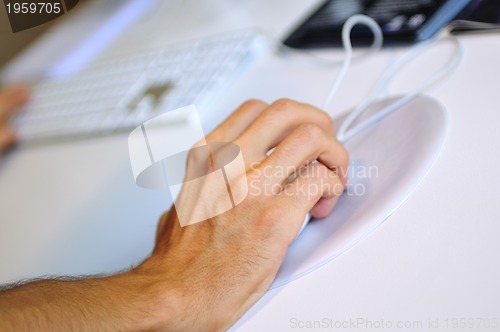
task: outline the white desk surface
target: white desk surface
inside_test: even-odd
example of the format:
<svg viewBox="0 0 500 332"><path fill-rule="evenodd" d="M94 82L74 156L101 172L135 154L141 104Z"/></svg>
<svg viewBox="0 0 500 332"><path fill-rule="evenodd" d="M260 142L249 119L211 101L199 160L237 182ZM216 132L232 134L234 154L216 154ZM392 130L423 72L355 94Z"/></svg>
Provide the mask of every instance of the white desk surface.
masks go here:
<svg viewBox="0 0 500 332"><path fill-rule="evenodd" d="M409 324L408 328L395 330L426 331L430 320L439 320L439 331L459 331L452 328L453 319L500 320L500 214L499 201L500 175L500 95L498 91L500 76L500 34L459 36L465 47L465 57L458 71L441 87L431 93L449 110L450 132L442 154L428 176L405 204L368 238L324 267L286 286L268 293L234 328L239 331L287 331L313 320L343 325L342 331L372 331L381 324ZM0 162L0 283L43 275L88 274L110 272L131 266L145 257L151 249L157 218L170 204L164 192L143 190L134 185L128 160L127 135L116 135L112 137L15 150ZM274 1L264 0L190 0L161 3L100 56L106 58L138 49L255 25L273 37L282 38L317 1L289 0ZM214 106L204 124L207 131L245 99L255 97L270 101L284 96L320 105L339 67L326 69L302 62L296 62L269 53L254 63ZM337 114L361 100L384 68L402 50L388 50L354 65L335 100ZM391 92L405 92L430 75L450 54L450 47L445 45L430 52L404 70L394 83ZM340 58L342 51L330 51L325 55ZM354 324L363 320L374 328Z"/></svg>

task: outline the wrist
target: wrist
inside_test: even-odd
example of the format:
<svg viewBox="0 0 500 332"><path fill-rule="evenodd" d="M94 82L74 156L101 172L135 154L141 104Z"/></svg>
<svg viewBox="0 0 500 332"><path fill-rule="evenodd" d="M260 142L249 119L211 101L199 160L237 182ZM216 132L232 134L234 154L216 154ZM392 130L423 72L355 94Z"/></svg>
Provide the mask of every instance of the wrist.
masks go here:
<svg viewBox="0 0 500 332"><path fill-rule="evenodd" d="M162 330L175 331L183 331L188 330L192 323L186 315L185 308L189 307L184 302L185 297L177 286L162 275L156 274L144 269L142 265L126 273L118 276L121 280L122 287L125 291L129 300L129 305L123 313L123 317L127 323L128 327L127 330L136 331Z"/></svg>
<svg viewBox="0 0 500 332"><path fill-rule="evenodd" d="M185 270L177 272L173 269L165 269L163 263L152 256L136 268L127 274L134 285L141 285L134 290L143 297L143 303L147 303L146 308L151 325L141 326L142 329L174 331L195 331L199 330L220 331L227 330L237 319L243 315L244 311L238 309L239 303L231 300L225 301L229 297L223 296L224 292L214 292L214 285L184 275ZM221 286L229 293L228 284ZM249 296L244 298L248 300Z"/></svg>

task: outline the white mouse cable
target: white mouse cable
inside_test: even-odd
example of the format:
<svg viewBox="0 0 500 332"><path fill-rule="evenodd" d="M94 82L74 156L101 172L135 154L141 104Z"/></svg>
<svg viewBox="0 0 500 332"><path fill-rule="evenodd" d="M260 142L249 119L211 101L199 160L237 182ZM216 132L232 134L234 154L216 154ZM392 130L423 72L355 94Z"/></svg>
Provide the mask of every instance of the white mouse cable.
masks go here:
<svg viewBox="0 0 500 332"><path fill-rule="evenodd" d="M345 59L338 59L332 60L332 59L321 56L317 53L302 49L293 48L284 44L280 41L275 41L276 46L279 53L286 56L288 52L293 55L298 55L304 58L299 60L305 60L309 65L312 59L315 65L322 66L333 66L340 65L345 63ZM359 61L368 57L382 49L383 39L383 35L381 30L380 32L375 34L372 44L367 51L360 54L355 55L353 54L351 58L352 63ZM372 19L363 15L356 15L361 16L370 20ZM273 38L269 37L268 40L273 40ZM374 24L373 28L376 29ZM370 31L374 31L372 28Z"/></svg>
<svg viewBox="0 0 500 332"><path fill-rule="evenodd" d="M442 79L450 75L458 66L463 56L463 47L455 37L447 37L439 40L433 40L419 44L413 48L406 54L387 69L384 73L373 91L368 98L361 102L357 108L349 114L339 130L337 137L340 141L345 142L361 131L370 126L401 107L413 99L420 93L427 89ZM349 130L349 128L355 120L364 113L369 105L378 98L381 93L386 89L392 79L402 67L415 57L421 54L429 45L434 46L437 42L450 41L456 45L457 50L453 59L449 61L447 65L435 74L427 81L416 89ZM333 99L345 77L352 61L352 46L350 34L354 26L360 24L365 25L371 29L375 37L374 44L382 44L383 36L381 29L377 22L365 15L354 15L347 20L344 25L342 31L342 40L345 51L345 57L343 65L340 72L332 86L323 105L323 109L327 111Z"/></svg>
<svg viewBox="0 0 500 332"><path fill-rule="evenodd" d="M374 41L372 47L374 49L381 49L383 42L383 33L377 22L368 16L359 14L351 16L344 24L342 30L342 41L345 52L345 57L340 71L336 79L331 87L322 107L324 110L328 110L331 103L346 75L352 63L353 53L351 39L351 34L353 27L360 24L368 26L374 35Z"/></svg>
<svg viewBox="0 0 500 332"><path fill-rule="evenodd" d="M452 74L458 67L463 57L464 52L463 47L459 41L454 37L449 36L441 39L424 42L416 46L387 69L379 81L376 87L369 97L363 102L353 111L348 116L342 124L338 132L337 136L340 141L345 142L356 135L363 130L384 118L391 113L397 110L415 98L419 94L428 89L438 82ZM403 66L417 56L422 54L425 50L442 42L451 42L456 46L456 50L452 59L429 79L411 92L381 110L364 121L349 129L353 122L364 113L370 104L386 89L390 82Z"/></svg>
<svg viewBox="0 0 500 332"><path fill-rule="evenodd" d="M461 61L464 52L461 43L454 37L451 36L443 38L420 43L414 47L394 63L387 69L379 80L375 88L366 99L359 104L348 116L337 133L337 137L341 142L345 142L363 130L387 116L415 98L418 94L428 89L436 83L447 77L457 68ZM448 63L448 64L436 73L427 81L416 89L409 93L352 128L348 128L366 111L370 104L377 100L386 89L390 82L400 69L411 60L425 51L429 47L445 41L450 41L456 45L457 50L453 58ZM377 22L370 17L362 14L358 14L350 17L344 24L342 30L342 41L345 52L345 56L338 76L332 85L324 102L322 108L328 112L332 101L344 79L353 61L366 57L381 49L383 42L383 33L381 28ZM360 24L367 26L372 32L374 36L374 40L372 46L369 51L356 57L353 56L351 37L352 28ZM328 60L318 56L311 52L294 49L284 45L280 41L278 48L290 50L297 54L302 54L316 60L316 64L323 65L332 65L340 63L336 60Z"/></svg>

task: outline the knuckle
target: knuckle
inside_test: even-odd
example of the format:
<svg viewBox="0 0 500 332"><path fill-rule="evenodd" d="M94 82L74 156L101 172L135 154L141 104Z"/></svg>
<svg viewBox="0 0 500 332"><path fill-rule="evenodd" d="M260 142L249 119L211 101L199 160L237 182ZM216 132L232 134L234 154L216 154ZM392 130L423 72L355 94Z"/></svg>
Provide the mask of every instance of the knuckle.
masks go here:
<svg viewBox="0 0 500 332"><path fill-rule="evenodd" d="M304 123L306 124L301 124L299 128L299 134L300 138L306 142L313 144L317 144L319 143L324 139L325 135L322 129L318 126L314 124L310 123Z"/></svg>
<svg viewBox="0 0 500 332"><path fill-rule="evenodd" d="M189 168L199 164L200 162L198 155L195 153L193 148L189 150L186 161L186 167L188 167Z"/></svg>
<svg viewBox="0 0 500 332"><path fill-rule="evenodd" d="M273 110L280 112L289 112L297 108L300 104L297 102L287 98L283 98L276 100L272 105Z"/></svg>
<svg viewBox="0 0 500 332"><path fill-rule="evenodd" d="M293 117L298 113L297 111L300 106L299 103L290 99L283 98L275 101L270 106L266 108L262 115L262 121L275 124L277 123L293 121Z"/></svg>
<svg viewBox="0 0 500 332"><path fill-rule="evenodd" d="M240 108L245 109L253 109L258 108L264 106L268 105L267 104L261 100L257 99L250 99L246 101L240 106Z"/></svg>
<svg viewBox="0 0 500 332"><path fill-rule="evenodd" d="M323 111L321 111L322 117L323 117L322 121L330 128L331 128L333 134L334 130L334 122L330 115L327 113Z"/></svg>
<svg viewBox="0 0 500 332"><path fill-rule="evenodd" d="M203 139L192 145L187 154L187 165L190 166L197 165L203 162L207 159L207 155L203 152L207 149L206 145L206 143Z"/></svg>

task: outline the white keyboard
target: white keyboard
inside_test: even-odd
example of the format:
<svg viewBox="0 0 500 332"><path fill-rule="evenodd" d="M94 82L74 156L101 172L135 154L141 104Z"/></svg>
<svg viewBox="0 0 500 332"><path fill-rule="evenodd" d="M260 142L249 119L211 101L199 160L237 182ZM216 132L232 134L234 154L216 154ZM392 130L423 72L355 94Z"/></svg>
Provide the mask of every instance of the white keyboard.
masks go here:
<svg viewBox="0 0 500 332"><path fill-rule="evenodd" d="M241 69L259 54L266 44L263 37L254 30L236 32L183 44L174 45L165 48L94 65L66 78L41 82L32 87L32 96L29 104L14 120L20 141L25 142L57 138L88 136L113 133L119 131L128 130L161 113L194 103L201 113L206 109L212 99L222 92L227 85ZM181 116L178 121L187 120Z"/></svg>

